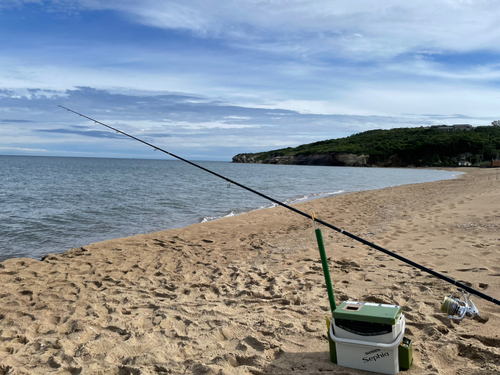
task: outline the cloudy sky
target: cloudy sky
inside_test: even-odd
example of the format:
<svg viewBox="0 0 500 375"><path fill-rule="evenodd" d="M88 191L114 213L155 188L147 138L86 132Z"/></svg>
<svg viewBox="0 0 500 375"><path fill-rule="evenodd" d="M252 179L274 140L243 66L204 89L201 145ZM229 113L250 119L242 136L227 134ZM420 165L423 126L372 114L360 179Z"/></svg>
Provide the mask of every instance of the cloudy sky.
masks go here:
<svg viewBox="0 0 500 375"><path fill-rule="evenodd" d="M230 160L236 153L262 151L346 136L366 130L460 123L487 125L500 117L500 2L496 0L382 0L157 0L0 0L0 154L109 157L159 157L149 149L59 108L63 105L133 134L181 156L195 160Z"/></svg>

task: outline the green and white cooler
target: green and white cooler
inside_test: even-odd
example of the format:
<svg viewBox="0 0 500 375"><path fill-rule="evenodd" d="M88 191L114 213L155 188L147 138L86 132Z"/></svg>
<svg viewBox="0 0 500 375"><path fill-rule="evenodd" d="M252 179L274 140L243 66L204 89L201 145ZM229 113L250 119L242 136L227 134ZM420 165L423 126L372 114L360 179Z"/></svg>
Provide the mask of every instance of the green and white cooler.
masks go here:
<svg viewBox="0 0 500 375"><path fill-rule="evenodd" d="M334 310L329 332L331 343L330 348L332 361L336 358L336 363L341 366L386 374L397 374L400 369L407 369L411 366L412 358L412 349L411 340L404 338L405 326L405 319L400 306L365 302L345 301Z"/></svg>

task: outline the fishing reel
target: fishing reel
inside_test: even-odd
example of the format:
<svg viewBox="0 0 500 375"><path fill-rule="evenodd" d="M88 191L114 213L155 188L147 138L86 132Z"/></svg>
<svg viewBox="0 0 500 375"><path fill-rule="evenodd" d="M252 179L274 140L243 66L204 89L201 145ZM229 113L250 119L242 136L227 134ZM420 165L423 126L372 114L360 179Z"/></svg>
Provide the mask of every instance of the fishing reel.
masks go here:
<svg viewBox="0 0 500 375"><path fill-rule="evenodd" d="M445 297L441 305L440 310L448 314L449 318L454 320L461 321L464 317L473 318L476 316L480 317L479 312L474 304L470 298L470 293L466 292L461 289L457 289L462 293L463 299L453 297L453 293L449 297Z"/></svg>

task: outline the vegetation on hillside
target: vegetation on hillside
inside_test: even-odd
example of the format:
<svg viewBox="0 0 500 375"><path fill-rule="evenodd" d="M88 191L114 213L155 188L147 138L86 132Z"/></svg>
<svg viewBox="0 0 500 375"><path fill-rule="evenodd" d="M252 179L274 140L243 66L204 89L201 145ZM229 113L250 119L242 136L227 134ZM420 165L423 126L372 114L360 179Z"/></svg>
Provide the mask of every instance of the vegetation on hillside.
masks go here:
<svg viewBox="0 0 500 375"><path fill-rule="evenodd" d="M369 155L369 164L381 165L388 164L389 160L396 161L389 164L422 166L420 165L455 165L461 160L468 161L475 165L500 158L500 126L480 126L467 130L443 130L443 127L419 128L400 128L388 130L373 130L360 133L344 138L328 140L303 145L293 148L286 148L255 154L244 154L254 156L256 161L262 161L278 156L303 156L333 153L346 153L360 155Z"/></svg>

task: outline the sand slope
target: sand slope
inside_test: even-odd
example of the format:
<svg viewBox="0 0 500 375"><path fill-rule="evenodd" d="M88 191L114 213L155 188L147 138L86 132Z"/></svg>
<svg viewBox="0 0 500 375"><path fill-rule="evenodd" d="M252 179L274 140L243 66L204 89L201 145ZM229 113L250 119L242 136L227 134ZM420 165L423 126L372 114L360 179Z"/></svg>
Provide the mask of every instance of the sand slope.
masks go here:
<svg viewBox="0 0 500 375"><path fill-rule="evenodd" d="M329 362L325 320L329 306L312 223L298 215L281 208L273 208L180 229L107 241L73 249L64 254L50 254L42 260L12 259L0 263L0 374L370 374L362 371L343 368ZM467 169L468 175L456 180L404 186L346 195L299 204L296 208L316 213L317 217L461 281L500 300L500 179L497 170ZM407 321L406 335L414 342L414 366L406 374L500 374L500 307L474 297L485 319L454 323L438 311L442 298L454 290L452 286L324 227L323 232L337 302L349 299L402 305Z"/></svg>

